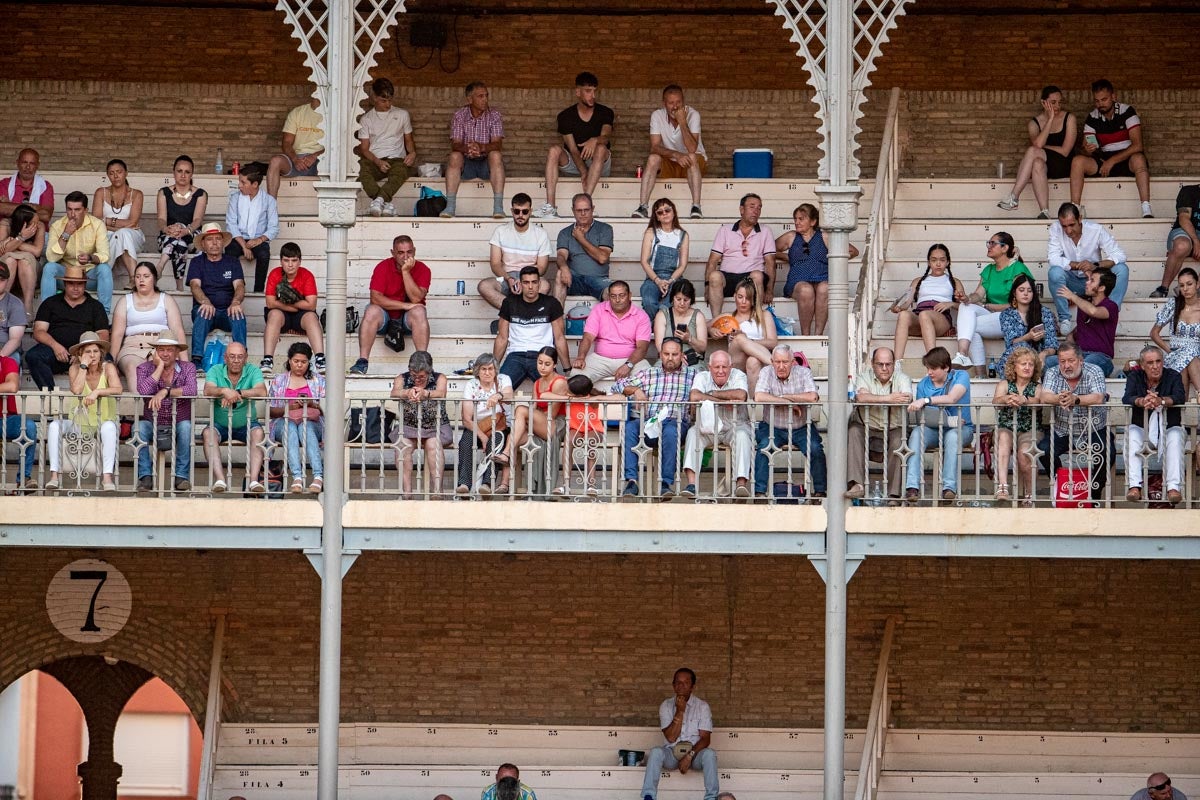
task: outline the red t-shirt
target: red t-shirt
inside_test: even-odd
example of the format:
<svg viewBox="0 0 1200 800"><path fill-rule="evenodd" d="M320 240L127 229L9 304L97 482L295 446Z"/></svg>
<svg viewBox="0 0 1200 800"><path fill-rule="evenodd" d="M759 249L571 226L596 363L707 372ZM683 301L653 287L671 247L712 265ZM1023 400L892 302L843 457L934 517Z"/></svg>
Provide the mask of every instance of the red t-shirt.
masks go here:
<svg viewBox="0 0 1200 800"><path fill-rule="evenodd" d="M0 357L0 382L6 380L8 376L19 372L19 367L17 363L14 359L7 357ZM5 413L12 416L16 416L18 412L17 404L15 395L9 394L4 399L6 408Z"/></svg>
<svg viewBox="0 0 1200 800"><path fill-rule="evenodd" d="M318 295L316 280L312 273L304 267L300 267L295 278L290 284L305 297ZM265 295L274 297L277 286L283 277L282 267L276 267L269 274L265 289Z"/></svg>
<svg viewBox="0 0 1200 800"><path fill-rule="evenodd" d="M416 302L408 299L404 285L403 276L394 258L389 258L382 261L375 267L369 287L371 291L380 293L390 299L405 302ZM431 272L427 265L420 261L416 261L412 270L412 276L417 285L427 292L431 284ZM399 319L403 312L399 311L390 311L389 316L394 319ZM424 297L419 303L425 305Z"/></svg>

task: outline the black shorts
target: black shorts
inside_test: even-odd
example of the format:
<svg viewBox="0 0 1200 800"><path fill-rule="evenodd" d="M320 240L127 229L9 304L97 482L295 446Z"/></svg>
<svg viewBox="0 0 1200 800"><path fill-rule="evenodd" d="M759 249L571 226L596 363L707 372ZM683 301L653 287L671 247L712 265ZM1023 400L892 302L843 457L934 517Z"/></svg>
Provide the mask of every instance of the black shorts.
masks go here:
<svg viewBox="0 0 1200 800"><path fill-rule="evenodd" d="M724 292L723 297L727 299L733 297L740 282L745 279L750 278L754 271L761 271L757 269L747 273L733 273L722 271L720 273L724 278Z"/></svg>
<svg viewBox="0 0 1200 800"><path fill-rule="evenodd" d="M288 333L303 333L302 318L307 314L316 313L311 311L299 311L291 312L278 309L268 309L264 315L268 320L273 310L283 315L284 320L281 332Z"/></svg>
<svg viewBox="0 0 1200 800"><path fill-rule="evenodd" d="M1133 178L1134 174L1129 165L1132 157L1114 165L1110 172L1108 177ZM1091 155L1098 170L1107 158L1098 151Z"/></svg>

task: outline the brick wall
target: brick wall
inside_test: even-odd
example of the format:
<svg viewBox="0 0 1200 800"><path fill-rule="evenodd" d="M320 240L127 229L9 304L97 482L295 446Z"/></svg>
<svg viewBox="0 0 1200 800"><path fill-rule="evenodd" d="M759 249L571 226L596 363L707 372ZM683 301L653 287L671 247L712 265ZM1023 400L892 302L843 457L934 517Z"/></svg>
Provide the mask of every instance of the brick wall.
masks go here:
<svg viewBox="0 0 1200 800"><path fill-rule="evenodd" d="M822 723L824 586L804 558L368 553L349 571L344 589L343 718L349 721L476 721L652 725L653 709L668 691L670 673L682 663L693 667L721 725L818 726ZM850 725L864 725L884 617L902 613L893 656L893 693L897 726L1189 731L1200 727L1200 678L1185 647L1200 621L1200 563L950 559L867 559L849 585L848 712ZM125 631L97 646L71 645L54 631L44 613L44 589L54 573L78 553L8 549L0 561L0 642L0 688L35 666L69 655L106 653L156 672L202 717L211 641L211 608L229 608L225 669L227 720L308 722L316 719L319 582L300 554L148 552L106 552L132 585L135 606Z"/></svg>
<svg viewBox="0 0 1200 800"><path fill-rule="evenodd" d="M673 80L693 87L790 89L806 85L807 76L779 19L757 0L738 0L734 14L661 14L584 16L557 14L503 14L440 16L457 35L439 57L408 46L408 29L416 15L401 15L395 34L380 57L379 72L409 86L460 86L479 76L498 86L552 87L568 84L578 69L593 69L608 87L659 87ZM1153 12L1119 13L1141 8L1135 1L1088 0L1084 3L1035 4L1026 14L995 16L958 13L959 3L935 3L933 13L917 3L913 15L902 18L884 51L874 85L926 89L1034 89L1047 82L1081 88L1103 72L1120 87L1178 88L1194 62L1191 38L1178 32L1195 30L1199 15L1182 2L1158 4ZM153 80L188 83L224 82L253 84L301 83L308 77L282 14L275 11L81 5L55 5L53 14L35 3L6 6L6 45L0 55L0 75L15 79ZM420 11L438 10L440 3L415 3ZM88 20L86 25L63 25L64 19ZM503 10L505 3L483 2L478 5ZM1106 14L1079 13L1104 6ZM730 4L701 4L714 11Z"/></svg>

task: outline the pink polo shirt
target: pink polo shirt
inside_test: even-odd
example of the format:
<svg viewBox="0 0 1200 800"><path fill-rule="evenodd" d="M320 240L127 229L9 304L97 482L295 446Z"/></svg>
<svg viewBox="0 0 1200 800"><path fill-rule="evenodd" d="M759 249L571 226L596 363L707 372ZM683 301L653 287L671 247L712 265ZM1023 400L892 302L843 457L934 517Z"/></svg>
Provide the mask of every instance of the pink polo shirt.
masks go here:
<svg viewBox="0 0 1200 800"><path fill-rule="evenodd" d="M723 272L735 274L747 274L754 271L765 271L764 260L766 255L775 253L775 238L769 226L758 223L746 238L740 232L740 222L736 222L731 225L722 226L716 234L711 251L721 254L722 258L719 269Z"/></svg>
<svg viewBox="0 0 1200 800"><path fill-rule="evenodd" d="M54 193L53 186L47 181L41 196L36 198L27 194L33 187L25 187L20 184L19 178L11 175L0 180L0 200L7 202L20 203L29 203L36 206L41 205L53 207L54 203Z"/></svg>
<svg viewBox="0 0 1200 800"><path fill-rule="evenodd" d="M652 337L651 323L646 313L638 306L632 305L624 315L619 317L614 313L609 302L605 301L593 306L586 321L584 331L594 336L593 352L602 357L616 359L629 358L639 341L649 341Z"/></svg>

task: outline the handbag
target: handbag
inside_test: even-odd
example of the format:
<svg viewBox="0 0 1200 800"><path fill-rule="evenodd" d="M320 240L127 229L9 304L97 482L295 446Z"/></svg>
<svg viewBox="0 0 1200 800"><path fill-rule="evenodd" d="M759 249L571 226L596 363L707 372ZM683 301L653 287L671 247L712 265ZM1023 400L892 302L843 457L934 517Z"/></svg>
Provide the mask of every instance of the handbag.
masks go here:
<svg viewBox="0 0 1200 800"><path fill-rule="evenodd" d="M394 319L389 321L384 340L386 346L395 352L401 352L405 350L405 343L403 323L401 320Z"/></svg>
<svg viewBox="0 0 1200 800"><path fill-rule="evenodd" d="M201 367L202 371L207 372L219 365L224 363L225 354L227 342L224 337L218 335L206 344L203 354Z"/></svg>
<svg viewBox="0 0 1200 800"><path fill-rule="evenodd" d="M284 276L276 286L275 293L275 298L281 303L288 305L295 305L304 300L303 296Z"/></svg>
<svg viewBox="0 0 1200 800"><path fill-rule="evenodd" d="M381 416L381 405L370 405L365 410L365 415L363 408L355 408L350 411L349 426L346 441L370 444L380 444L386 441L390 441L397 418L396 414L389 410L383 410Z"/></svg>
<svg viewBox="0 0 1200 800"><path fill-rule="evenodd" d="M941 427L950 428L955 428L959 427L961 417L956 414L945 413L942 407L927 405L921 411L920 424L926 427L936 429Z"/></svg>
<svg viewBox="0 0 1200 800"><path fill-rule="evenodd" d="M414 217L438 217L447 207L448 203L447 199L443 193L427 186L422 186L419 198L414 205Z"/></svg>
<svg viewBox="0 0 1200 800"><path fill-rule="evenodd" d="M495 431L506 431L508 427L506 412L497 410L493 415L476 420L476 427L481 434L486 436L490 435Z"/></svg>
<svg viewBox="0 0 1200 800"><path fill-rule="evenodd" d="M347 306L345 320L345 329L347 334L352 334L356 332L360 323L360 315L358 309L353 306ZM323 330L327 329L326 318L326 311L324 308L319 315L320 324Z"/></svg>

